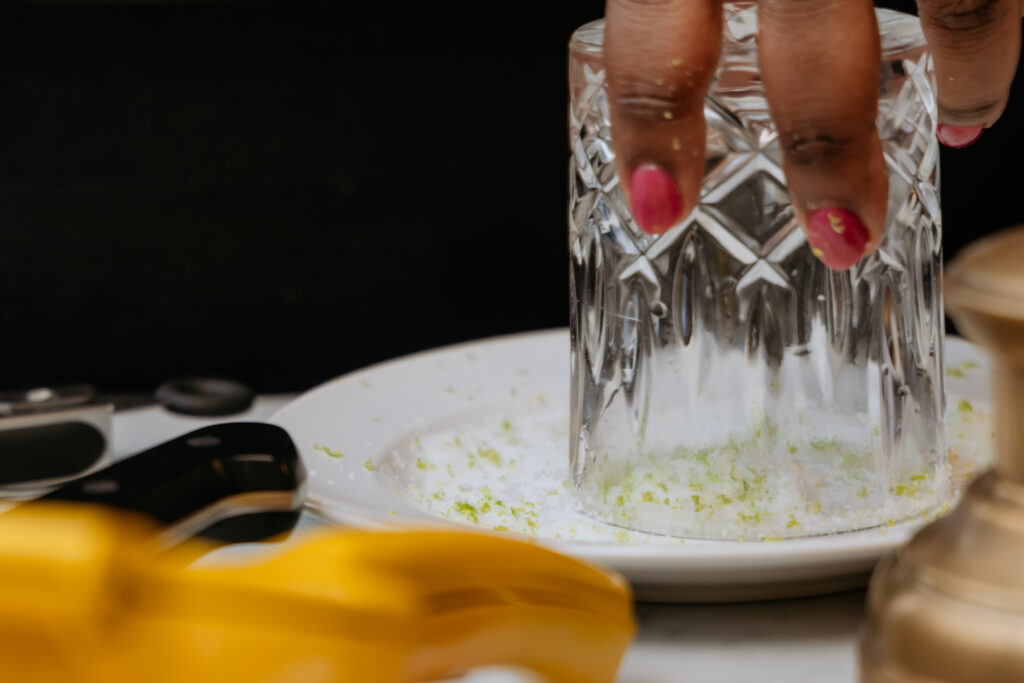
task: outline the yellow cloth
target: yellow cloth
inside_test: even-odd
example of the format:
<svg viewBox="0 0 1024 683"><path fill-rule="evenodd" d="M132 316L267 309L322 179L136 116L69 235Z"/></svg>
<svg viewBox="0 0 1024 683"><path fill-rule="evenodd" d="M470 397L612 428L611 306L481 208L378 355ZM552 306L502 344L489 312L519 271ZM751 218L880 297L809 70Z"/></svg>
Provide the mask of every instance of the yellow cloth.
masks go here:
<svg viewBox="0 0 1024 683"><path fill-rule="evenodd" d="M310 533L272 557L243 566L186 569L183 562L206 548L194 542L168 553L157 548L158 529L132 517L99 508L34 504L0 515L0 665L4 680L49 683L144 681L150 683L220 681L405 683L449 676L478 666L522 666L554 682L611 683L634 631L631 594L622 578L530 543L482 533L430 530L368 532L327 530Z"/></svg>

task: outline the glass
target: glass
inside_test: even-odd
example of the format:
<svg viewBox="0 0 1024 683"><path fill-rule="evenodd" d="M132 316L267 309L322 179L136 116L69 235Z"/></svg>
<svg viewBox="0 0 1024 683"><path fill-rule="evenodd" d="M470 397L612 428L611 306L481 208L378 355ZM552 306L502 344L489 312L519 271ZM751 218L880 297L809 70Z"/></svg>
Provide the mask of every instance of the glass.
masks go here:
<svg viewBox="0 0 1024 683"><path fill-rule="evenodd" d="M570 273L572 372L570 468L576 504L593 518L632 529L689 537L734 540L823 534L892 524L936 508L951 495L944 442L943 335L940 221L933 66L916 17L878 9L883 54L878 125L888 166L889 198L886 234L878 249L849 272L830 271L811 254L789 203L777 139L763 94L756 54L757 15L753 3L726 4L723 52L715 82L705 100L707 161L699 205L690 216L661 236L645 235L634 223L616 177L602 62L603 21L577 29L570 45L571 110Z"/></svg>

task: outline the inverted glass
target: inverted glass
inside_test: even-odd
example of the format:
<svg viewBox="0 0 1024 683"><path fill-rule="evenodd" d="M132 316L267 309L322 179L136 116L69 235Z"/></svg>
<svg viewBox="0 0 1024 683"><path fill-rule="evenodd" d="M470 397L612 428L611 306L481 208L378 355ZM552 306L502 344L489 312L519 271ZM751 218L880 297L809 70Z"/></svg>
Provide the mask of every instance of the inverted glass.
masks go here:
<svg viewBox="0 0 1024 683"><path fill-rule="evenodd" d="M698 207L660 237L644 234L634 222L616 176L602 56L603 21L591 22L574 33L570 46L570 269L572 388L570 460L572 489L579 508L592 517L628 528L685 537L740 540L833 533L890 524L925 513L944 503L950 494L944 438L943 325L941 286L941 230L933 66L916 17L877 9L882 49L878 126L888 167L889 195L886 234L877 250L849 271L831 271L813 256L789 204L777 137L765 100L757 62L755 4L726 4L722 59L705 103L707 162Z"/></svg>

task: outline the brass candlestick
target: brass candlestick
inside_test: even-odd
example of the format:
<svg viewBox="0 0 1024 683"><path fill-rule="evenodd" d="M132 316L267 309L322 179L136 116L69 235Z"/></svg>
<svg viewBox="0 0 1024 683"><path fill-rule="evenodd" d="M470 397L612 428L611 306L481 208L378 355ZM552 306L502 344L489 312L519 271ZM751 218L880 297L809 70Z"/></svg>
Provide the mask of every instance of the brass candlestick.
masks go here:
<svg viewBox="0 0 1024 683"><path fill-rule="evenodd" d="M861 681L874 683L917 682L1007 683L1024 680L1024 228L1015 228L975 243L962 252L949 267L945 281L947 309L965 335L986 347L993 357L997 461L994 469L975 480L953 513L921 530L903 549L883 560L872 578L868 596L868 618L860 653Z"/></svg>

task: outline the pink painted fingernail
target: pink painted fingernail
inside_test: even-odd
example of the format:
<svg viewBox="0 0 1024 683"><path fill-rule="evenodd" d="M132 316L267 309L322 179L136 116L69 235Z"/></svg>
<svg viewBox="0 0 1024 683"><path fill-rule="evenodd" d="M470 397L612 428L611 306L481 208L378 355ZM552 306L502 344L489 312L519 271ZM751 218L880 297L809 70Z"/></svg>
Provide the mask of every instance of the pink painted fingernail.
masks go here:
<svg viewBox="0 0 1024 683"><path fill-rule="evenodd" d="M644 164L634 170L631 180L630 195L634 219L643 231L649 234L662 234L678 221L682 212L682 198L671 176L658 166L653 164Z"/></svg>
<svg viewBox="0 0 1024 683"><path fill-rule="evenodd" d="M853 266L863 257L869 234L862 222L856 214L843 208L834 207L815 210L810 216L807 228L807 239L814 255L826 265L833 269L844 270Z"/></svg>
<svg viewBox="0 0 1024 683"><path fill-rule="evenodd" d="M936 135L939 141L945 146L953 148L961 148L969 146L976 142L984 129L983 125L969 126L957 126L938 124Z"/></svg>

